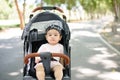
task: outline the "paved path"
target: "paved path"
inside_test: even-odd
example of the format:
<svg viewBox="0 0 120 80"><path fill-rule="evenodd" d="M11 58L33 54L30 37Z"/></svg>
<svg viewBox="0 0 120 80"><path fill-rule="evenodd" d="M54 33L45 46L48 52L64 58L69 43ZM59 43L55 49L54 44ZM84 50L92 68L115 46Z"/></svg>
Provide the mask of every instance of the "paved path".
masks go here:
<svg viewBox="0 0 120 80"><path fill-rule="evenodd" d="M119 52L104 41L99 34L100 29L101 31L101 26L103 26L107 23L105 18L104 20L100 20L88 22L78 23L75 25L76 24L71 24L72 27L70 27L71 31L71 41L70 41L72 49L71 52L71 68L72 80L120 80L120 67L119 69L120 63L120 55L118 55L120 52Z"/></svg>
<svg viewBox="0 0 120 80"><path fill-rule="evenodd" d="M71 36L70 45L72 47L71 52L71 69L72 79L70 80L120 80L120 74L119 70L120 62L120 56L116 54L119 53L113 48L106 44L106 43L101 37L98 33L101 29L101 25L102 27L105 23L106 24L105 20L97 20L95 21L84 22L78 23L70 23ZM4 32L0 32L0 62L1 60L0 67L0 80L22 80L22 76L23 58L23 43L20 38L22 31L19 29L9 29Z"/></svg>
<svg viewBox="0 0 120 80"><path fill-rule="evenodd" d="M22 30L21 32L21 30L17 28L18 29L10 29L0 32L0 80L22 80L22 76L23 60L23 55L22 46L22 42L20 38Z"/></svg>

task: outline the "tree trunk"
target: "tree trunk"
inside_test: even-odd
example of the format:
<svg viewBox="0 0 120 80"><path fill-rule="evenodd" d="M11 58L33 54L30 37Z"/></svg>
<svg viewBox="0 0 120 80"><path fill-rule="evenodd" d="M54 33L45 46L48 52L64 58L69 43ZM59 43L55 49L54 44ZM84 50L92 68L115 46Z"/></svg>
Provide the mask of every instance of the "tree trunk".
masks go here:
<svg viewBox="0 0 120 80"><path fill-rule="evenodd" d="M113 7L115 15L115 20L118 19L117 8L117 0L112 0Z"/></svg>
<svg viewBox="0 0 120 80"><path fill-rule="evenodd" d="M24 18L22 12L23 11L20 11L17 0L13 0L15 1L15 3L17 10L20 21L20 28L23 29L25 25Z"/></svg>
<svg viewBox="0 0 120 80"><path fill-rule="evenodd" d="M118 1L118 21L120 24L120 1Z"/></svg>
<svg viewBox="0 0 120 80"><path fill-rule="evenodd" d="M118 18L117 7L117 0L112 0L113 8L115 16L114 18L114 22L112 26L112 31L115 35L117 33L116 22L117 22L119 17Z"/></svg>
<svg viewBox="0 0 120 80"><path fill-rule="evenodd" d="M24 0L23 7L23 19L25 25L25 18L26 6L26 0ZM23 25L23 27L24 27L24 26Z"/></svg>

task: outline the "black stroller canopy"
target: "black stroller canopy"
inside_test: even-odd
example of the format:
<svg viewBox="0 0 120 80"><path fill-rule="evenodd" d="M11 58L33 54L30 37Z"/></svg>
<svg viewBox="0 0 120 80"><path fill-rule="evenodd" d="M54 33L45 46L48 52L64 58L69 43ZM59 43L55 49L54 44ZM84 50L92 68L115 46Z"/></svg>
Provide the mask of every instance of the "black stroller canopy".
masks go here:
<svg viewBox="0 0 120 80"><path fill-rule="evenodd" d="M40 30L45 31L45 30L48 26L52 24L57 25L62 29L64 30L65 34L69 34L68 35L70 34L68 26L63 19L62 19L57 15L53 13L49 12L42 12L44 13L40 13L33 17L25 27L23 31L22 38L22 39L26 39L24 38L29 35L29 31L33 29L37 29L39 31Z"/></svg>

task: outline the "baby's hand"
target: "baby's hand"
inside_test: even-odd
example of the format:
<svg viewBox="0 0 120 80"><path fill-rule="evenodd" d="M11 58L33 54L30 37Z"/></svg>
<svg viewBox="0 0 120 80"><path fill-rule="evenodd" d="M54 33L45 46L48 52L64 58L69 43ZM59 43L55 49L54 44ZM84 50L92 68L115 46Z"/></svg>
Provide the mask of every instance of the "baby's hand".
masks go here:
<svg viewBox="0 0 120 80"><path fill-rule="evenodd" d="M41 61L40 57L35 57L35 63L39 63L40 59Z"/></svg>

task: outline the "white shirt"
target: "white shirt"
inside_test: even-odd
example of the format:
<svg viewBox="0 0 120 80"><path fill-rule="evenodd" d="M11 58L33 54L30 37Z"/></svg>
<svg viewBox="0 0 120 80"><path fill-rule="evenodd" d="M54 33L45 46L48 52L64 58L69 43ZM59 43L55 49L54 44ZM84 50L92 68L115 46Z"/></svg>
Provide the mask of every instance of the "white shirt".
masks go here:
<svg viewBox="0 0 120 80"><path fill-rule="evenodd" d="M55 45L51 45L48 43L42 45L41 46L38 50L38 53L42 52L46 52L57 53L64 53L63 46L63 45L59 43ZM54 57L55 59L59 61L59 57Z"/></svg>

